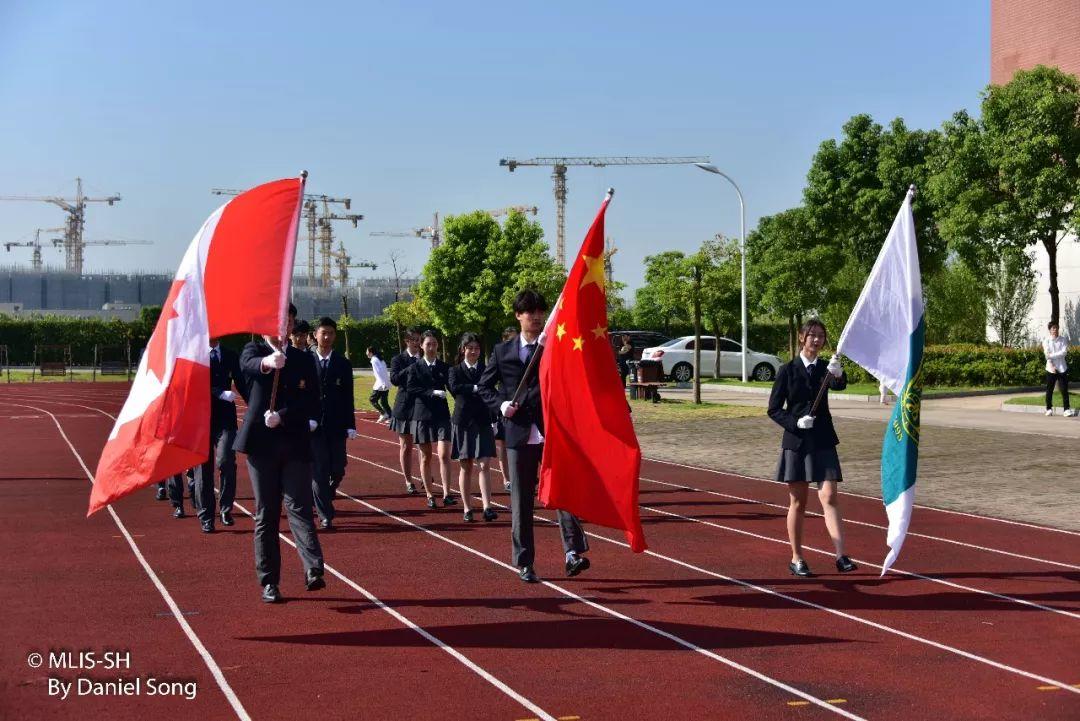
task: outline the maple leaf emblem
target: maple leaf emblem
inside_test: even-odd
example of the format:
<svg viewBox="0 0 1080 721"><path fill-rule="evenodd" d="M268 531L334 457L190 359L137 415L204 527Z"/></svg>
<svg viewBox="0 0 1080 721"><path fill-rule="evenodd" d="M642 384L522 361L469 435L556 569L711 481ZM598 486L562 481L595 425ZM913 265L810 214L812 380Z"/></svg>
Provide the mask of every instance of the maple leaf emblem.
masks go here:
<svg viewBox="0 0 1080 721"><path fill-rule="evenodd" d="M147 348L148 357L147 362L147 369L154 374L160 382L164 382L169 321L179 316L175 308L175 303L186 280L174 280L171 286L160 316Z"/></svg>

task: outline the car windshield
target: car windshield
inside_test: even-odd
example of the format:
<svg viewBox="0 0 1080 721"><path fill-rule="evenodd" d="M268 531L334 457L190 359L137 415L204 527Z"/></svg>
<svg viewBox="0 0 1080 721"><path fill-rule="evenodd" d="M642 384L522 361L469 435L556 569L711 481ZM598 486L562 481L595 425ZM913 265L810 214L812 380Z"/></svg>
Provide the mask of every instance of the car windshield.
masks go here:
<svg viewBox="0 0 1080 721"><path fill-rule="evenodd" d="M658 347L666 347L675 345L685 341L685 339L677 338L668 341L664 343Z"/></svg>

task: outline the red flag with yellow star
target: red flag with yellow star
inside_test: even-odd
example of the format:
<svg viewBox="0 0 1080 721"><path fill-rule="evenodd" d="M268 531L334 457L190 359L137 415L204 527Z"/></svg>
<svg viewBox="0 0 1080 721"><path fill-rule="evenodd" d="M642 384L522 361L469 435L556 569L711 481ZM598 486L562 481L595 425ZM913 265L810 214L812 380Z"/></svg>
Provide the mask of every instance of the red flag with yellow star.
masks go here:
<svg viewBox="0 0 1080 721"><path fill-rule="evenodd" d="M624 530L633 552L646 550L638 504L641 453L608 335L604 251L604 216L613 191L609 191L576 257L560 297L547 322L545 342L539 372L544 422L545 445L540 474L539 497L543 505L568 511L591 523Z"/></svg>

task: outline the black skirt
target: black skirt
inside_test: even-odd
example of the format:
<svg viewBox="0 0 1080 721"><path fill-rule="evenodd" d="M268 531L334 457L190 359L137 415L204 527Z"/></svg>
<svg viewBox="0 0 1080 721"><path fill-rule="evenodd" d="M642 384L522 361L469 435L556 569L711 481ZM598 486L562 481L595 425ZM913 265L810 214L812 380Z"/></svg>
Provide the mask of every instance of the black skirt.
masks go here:
<svg viewBox="0 0 1080 721"><path fill-rule="evenodd" d="M842 482L842 474L839 460L835 445L809 451L781 449L775 480L788 483L799 482L817 482L819 489L824 481Z"/></svg>
<svg viewBox="0 0 1080 721"><path fill-rule="evenodd" d="M495 430L495 434L494 436L496 441L505 441L505 430L503 424L500 419L494 422Z"/></svg>
<svg viewBox="0 0 1080 721"><path fill-rule="evenodd" d="M453 425L453 441L452 460L493 458L496 454L494 432L490 424L472 424L465 426Z"/></svg>
<svg viewBox="0 0 1080 721"><path fill-rule="evenodd" d="M419 420L409 422L409 432L412 436L415 444L426 444L444 441L450 441L452 437L451 424L449 420L434 421L428 421Z"/></svg>
<svg viewBox="0 0 1080 721"><path fill-rule="evenodd" d="M389 429L400 435L405 435L410 433L410 421L407 419L402 419L392 416L390 417Z"/></svg>

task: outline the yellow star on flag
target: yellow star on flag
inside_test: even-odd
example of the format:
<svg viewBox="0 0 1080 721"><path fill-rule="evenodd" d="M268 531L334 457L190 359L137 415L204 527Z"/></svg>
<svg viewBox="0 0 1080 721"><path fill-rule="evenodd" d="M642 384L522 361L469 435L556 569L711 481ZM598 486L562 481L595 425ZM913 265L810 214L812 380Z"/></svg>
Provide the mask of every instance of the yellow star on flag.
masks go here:
<svg viewBox="0 0 1080 721"><path fill-rule="evenodd" d="M597 327L592 330L594 337L598 339L602 339L606 333L607 329L605 326L598 324Z"/></svg>
<svg viewBox="0 0 1080 721"><path fill-rule="evenodd" d="M587 285L593 283L597 284L601 292L605 292L605 266L602 258L583 255L582 258L587 267L587 271L583 278L579 289L583 288Z"/></svg>
<svg viewBox="0 0 1080 721"><path fill-rule="evenodd" d="M565 323L560 323L557 325L557 329L556 333L557 337L561 342L562 337L566 334Z"/></svg>
<svg viewBox="0 0 1080 721"><path fill-rule="evenodd" d="M583 350L584 337L574 337L573 340L573 350Z"/></svg>

